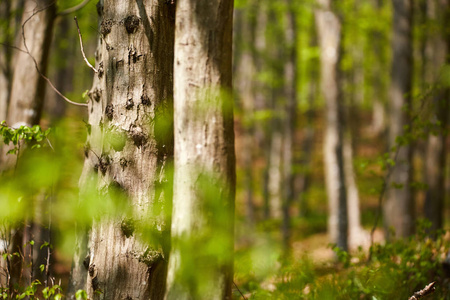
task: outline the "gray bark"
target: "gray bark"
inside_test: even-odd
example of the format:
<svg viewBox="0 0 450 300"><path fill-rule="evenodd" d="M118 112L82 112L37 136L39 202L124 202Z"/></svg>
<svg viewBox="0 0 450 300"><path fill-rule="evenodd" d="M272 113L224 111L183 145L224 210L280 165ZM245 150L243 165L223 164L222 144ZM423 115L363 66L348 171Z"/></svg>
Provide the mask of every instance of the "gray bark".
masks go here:
<svg viewBox="0 0 450 300"><path fill-rule="evenodd" d="M331 241L343 250L347 250L348 244L347 195L345 177L343 147L343 137L342 126L343 118L341 93L339 79L340 44L341 38L341 25L340 21L331 9L331 0L319 0L320 8L316 10L315 14L321 53L321 81L322 93L325 99L326 105L326 123L324 149L325 170L327 194L329 205L329 211L328 230Z"/></svg>
<svg viewBox="0 0 450 300"><path fill-rule="evenodd" d="M414 231L414 201L411 188L412 172L412 144L408 141L399 146L395 141L405 133L404 126L409 124L409 110L411 106L412 70L412 0L393 0L394 9L393 20L393 33L392 46L393 50L390 95L389 128L389 143L390 147L399 147L394 167L387 184L387 189L386 200L384 206L384 217L385 225L389 235L390 228L394 229L397 237L405 237L411 235Z"/></svg>
<svg viewBox="0 0 450 300"><path fill-rule="evenodd" d="M30 126L39 123L44 99L46 85L44 79L40 76L32 59L27 53L17 51L16 56L12 86L10 97L10 106L8 111L7 120L8 125L13 126L17 124L21 124ZM29 20L24 27L25 35L25 42L30 53L34 58L41 73L45 74L47 69L47 64L52 35L53 23L55 17L56 9L55 1L49 0L30 0L25 2L22 24L28 19ZM22 36L20 36L19 48L23 49L25 48Z"/></svg>
<svg viewBox="0 0 450 300"><path fill-rule="evenodd" d="M101 37L96 55L96 68L100 71L95 75L88 105L90 131L85 152L86 158L80 182L81 201L94 197L104 201L111 201L117 205L114 215L101 215L95 220L91 230L89 257L86 261L88 270L78 269L76 275L83 271L87 279L87 291L90 299L162 299L164 295L169 245L170 221L166 212L170 208L171 190L171 160L173 153L172 110L173 84L172 80L174 35L174 7L165 1L138 0L121 2L106 0L99 2L98 8L101 18ZM74 267L83 268L80 263L83 258L80 254ZM155 238L150 240L143 238L150 235ZM94 189L98 195L92 195ZM78 284L84 284L81 279Z"/></svg>
<svg viewBox="0 0 450 300"><path fill-rule="evenodd" d="M175 57L174 73L175 159L174 190L172 222L172 246L167 283L168 289L166 299L231 299L231 289L233 274L233 249L235 178L235 163L233 117L233 106L231 94L232 21L233 1L227 0L200 1L195 0L178 0L176 12Z"/></svg>

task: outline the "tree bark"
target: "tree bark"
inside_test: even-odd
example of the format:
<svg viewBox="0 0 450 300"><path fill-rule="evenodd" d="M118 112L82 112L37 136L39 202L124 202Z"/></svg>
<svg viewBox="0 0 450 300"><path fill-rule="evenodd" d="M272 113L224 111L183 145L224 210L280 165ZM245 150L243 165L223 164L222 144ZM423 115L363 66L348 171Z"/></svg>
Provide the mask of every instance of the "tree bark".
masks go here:
<svg viewBox="0 0 450 300"><path fill-rule="evenodd" d="M331 9L331 0L319 0L320 8L316 10L315 14L321 52L321 78L322 93L325 99L326 105L326 123L324 149L325 170L327 194L329 205L329 211L328 230L331 241L344 250L348 249L347 193L346 188L344 163L343 148L343 118L341 93L339 79L340 44L341 38L341 25L340 21L336 15Z"/></svg>
<svg viewBox="0 0 450 300"><path fill-rule="evenodd" d="M384 218L388 236L390 238L389 229L394 228L397 237L405 237L411 235L414 231L414 201L411 188L412 172L412 146L410 141L406 141L400 144L396 140L405 134L404 126L409 124L409 110L411 109L412 67L412 0L393 0L394 9L393 20L393 33L392 46L393 50L390 95L389 130L389 142L390 148L397 147L395 164L387 184L387 194L384 209Z"/></svg>
<svg viewBox="0 0 450 300"><path fill-rule="evenodd" d="M171 163L173 152L172 111L173 83L172 79L174 36L174 6L165 0L158 1L142 0L120 2L109 0L99 1L97 8L101 18L99 47L96 54L96 68L99 72L95 75L93 86L89 93L90 99L88 104L89 120L89 134L85 152L86 158L80 182L81 202L93 197L116 204L113 214L100 215L91 228L89 258L84 261L87 268L84 273L87 278L87 291L90 299L163 299L169 249L170 221L166 212L170 208L171 190ZM82 255L75 264L81 268Z"/></svg>
<svg viewBox="0 0 450 300"><path fill-rule="evenodd" d="M231 289L233 274L233 248L235 179L235 161L233 119L233 106L231 94L232 72L232 22L233 0L223 0L202 1L194 0L178 0L176 12L174 83L175 168L172 225L172 246L167 283L168 289L165 299L232 299Z"/></svg>

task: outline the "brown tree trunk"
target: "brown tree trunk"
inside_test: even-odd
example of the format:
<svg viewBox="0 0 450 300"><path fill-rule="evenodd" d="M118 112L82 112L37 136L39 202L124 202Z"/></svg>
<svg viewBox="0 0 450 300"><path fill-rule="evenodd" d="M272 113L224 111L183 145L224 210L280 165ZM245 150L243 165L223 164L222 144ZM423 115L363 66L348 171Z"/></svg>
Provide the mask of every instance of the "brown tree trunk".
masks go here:
<svg viewBox="0 0 450 300"><path fill-rule="evenodd" d="M331 9L331 0L319 0L320 7L316 10L315 14L321 52L321 77L322 93L325 99L326 105L326 123L324 147L325 172L326 180L327 194L329 205L329 211L328 230L331 241L343 250L347 250L348 246L347 195L345 177L343 146L343 117L340 78L339 71L341 31L341 25L340 21L336 15Z"/></svg>
<svg viewBox="0 0 450 300"><path fill-rule="evenodd" d="M174 192L172 222L172 250L169 263L167 299L232 299L231 289L233 274L233 249L235 178L235 161L233 119L233 103L231 95L232 69L232 24L233 0L177 0L174 77L175 159Z"/></svg>
<svg viewBox="0 0 450 300"><path fill-rule="evenodd" d="M117 205L115 214L98 216L91 229L89 258L83 260L88 270L76 270L72 276L77 280L81 271L87 276L87 291L90 299L160 299L164 298L169 247L170 221L165 211L170 208L171 190L171 162L173 153L172 110L173 84L172 80L174 35L174 7L166 1L141 0L120 2L106 0L98 2L98 9L101 19L101 37L96 59L98 72L95 76L88 105L90 131L86 147L86 159L80 182L81 201L97 196L102 201L111 201ZM82 254L75 263L81 269ZM149 234L155 238L151 240L145 239ZM98 195L91 195L95 190Z"/></svg>
<svg viewBox="0 0 450 300"><path fill-rule="evenodd" d="M411 235L414 231L414 201L411 188L412 168L412 147L410 140L400 144L395 140L405 134L404 126L409 124L409 117L411 106L412 70L412 0L393 0L394 9L393 20L393 33L392 46L393 50L391 80L390 95L389 130L389 142L390 148L396 147L395 165L387 184L387 194L384 206L384 218L388 236L390 227L394 229L397 237L405 237Z"/></svg>
<svg viewBox="0 0 450 300"><path fill-rule="evenodd" d="M244 187L245 192L246 214L248 225L253 226L255 219L255 211L253 189L254 191L254 181L253 168L255 145L255 122L254 118L255 110L255 86L256 68L252 54L251 48L254 43L254 34L253 36L255 22L250 21L251 6L249 5L244 9L234 11L234 46L234 55L233 60L235 68L233 71L233 81L241 111L241 121L243 129L242 138L242 151L239 152L242 161Z"/></svg>
<svg viewBox="0 0 450 300"><path fill-rule="evenodd" d="M294 182L295 178L294 171L295 132L297 119L297 64L297 57L296 52L297 48L297 36L296 15L294 1L285 0L287 8L286 15L287 22L285 28L285 45L287 52L285 56L284 69L284 96L286 100L285 107L284 129L283 162L283 195L282 210L283 218L282 227L283 245L286 253L290 246L291 222L290 213L290 208L294 198Z"/></svg>
<svg viewBox="0 0 450 300"><path fill-rule="evenodd" d="M445 195L445 173L447 149L445 139L445 129L447 128L450 105L450 91L447 87L437 90L433 96L434 115L432 121L437 123L437 131L429 133L426 148L425 171L425 178L428 188L425 196L424 209L425 217L430 220L432 225L430 230L434 231L443 228ZM450 47L450 35L447 30L450 23L448 18L450 17L450 1L446 0L431 0L427 2L427 20L433 25L437 23L440 29L438 32L431 32L427 34L426 49L425 53L427 61L427 83L434 84L438 82L441 69L445 63L449 64L450 62L448 55Z"/></svg>

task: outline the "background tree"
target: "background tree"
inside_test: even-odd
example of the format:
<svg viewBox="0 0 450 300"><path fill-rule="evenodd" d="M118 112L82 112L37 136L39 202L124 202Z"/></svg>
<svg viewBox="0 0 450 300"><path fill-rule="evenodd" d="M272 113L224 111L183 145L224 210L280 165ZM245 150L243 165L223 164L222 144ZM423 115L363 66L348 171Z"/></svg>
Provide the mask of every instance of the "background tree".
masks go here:
<svg viewBox="0 0 450 300"><path fill-rule="evenodd" d="M232 25L233 1L229 0L199 1L195 0L178 0L177 4L176 19L174 81L175 166L172 226L172 249L169 265L167 299L231 299L231 291L233 275L235 172L234 135L233 124L233 104L231 96L232 72Z"/></svg>
<svg viewBox="0 0 450 300"><path fill-rule="evenodd" d="M413 194L411 189L412 175L412 147L411 142L405 135L405 126L410 125L410 120L412 92L412 32L413 28L412 18L413 14L412 9L412 1L408 0L395 0L393 3L393 30L392 47L393 51L392 64L389 110L389 144L390 148L394 148L393 152L395 156L395 165L387 184L387 197L384 206L385 225L388 230L391 226L394 229L397 237L405 237L411 235L414 231L414 219L415 221Z"/></svg>
<svg viewBox="0 0 450 300"><path fill-rule="evenodd" d="M319 7L315 12L319 41L321 52L321 80L322 92L326 105L326 126L324 146L324 156L327 194L329 206L328 229L330 240L343 250L347 250L348 246L348 226L347 195L345 177L343 146L343 128L342 93L339 74L339 63L341 55L341 22L331 8L334 2L328 0L318 1Z"/></svg>
<svg viewBox="0 0 450 300"><path fill-rule="evenodd" d="M450 96L448 86L443 79L443 66L450 63L449 55L450 39L450 35L447 30L449 23L448 19L450 15L450 6L449 1L443 0L426 2L427 30L425 49L426 67L425 71L426 81L436 89L432 95L432 124L435 128L428 135L426 146L425 171L425 179L428 186L426 192L424 206L425 217L431 221L432 225L430 230L442 229L444 225L445 183L445 168L447 160L447 155L446 136L445 131L448 125Z"/></svg>

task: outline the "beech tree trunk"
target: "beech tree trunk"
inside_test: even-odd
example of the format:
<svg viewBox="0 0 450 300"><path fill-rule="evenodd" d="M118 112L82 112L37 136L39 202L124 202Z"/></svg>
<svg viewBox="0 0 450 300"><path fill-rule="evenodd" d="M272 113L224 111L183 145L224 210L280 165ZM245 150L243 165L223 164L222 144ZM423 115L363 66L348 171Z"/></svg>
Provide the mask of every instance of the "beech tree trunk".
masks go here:
<svg viewBox="0 0 450 300"><path fill-rule="evenodd" d="M233 117L233 103L231 95L232 71L232 24L233 0L177 0L175 46L174 82L175 167L172 224L172 246L167 283L168 289L165 299L231 299L231 292L233 273L233 250L235 179L235 163Z"/></svg>
<svg viewBox="0 0 450 300"><path fill-rule="evenodd" d="M94 197L117 204L115 215L103 215L94 221L90 235L90 249L88 258L79 257L76 263L80 269L80 261L84 258L84 273L87 278L87 291L90 299L160 299L164 298L170 233L170 221L166 211L170 209L171 189L171 162L173 153L172 113L173 83L172 79L174 38L174 6L166 1L141 0L120 2L109 0L99 1L97 8L101 19L99 47L96 54L96 67L99 72L95 75L88 105L89 119L89 134L85 152L86 158L80 182L81 201ZM148 235L158 238L145 239ZM97 195L92 195L94 189Z"/></svg>
<svg viewBox="0 0 450 300"><path fill-rule="evenodd" d="M387 184L387 189L386 200L384 206L384 220L389 238L390 227L394 229L397 237L405 237L411 235L414 231L414 201L411 188L412 172L412 147L411 142L407 140L397 144L397 138L401 138L405 133L404 126L409 124L409 116L411 107L412 69L413 64L412 57L412 0L393 0L394 11L393 18L393 33L392 46L393 50L390 95L389 128L389 142L390 148L395 147L399 149L391 152L398 151L392 173Z"/></svg>
<svg viewBox="0 0 450 300"><path fill-rule="evenodd" d="M327 194L329 205L329 211L328 230L331 241L344 250L348 249L347 193L346 189L343 146L343 114L341 105L342 101L341 96L341 86L339 80L339 66L340 56L341 26L340 21L336 15L331 9L331 0L318 0L320 6L315 13L316 21L321 52L321 79L322 93L325 99L326 105L326 122L324 148L325 171Z"/></svg>

